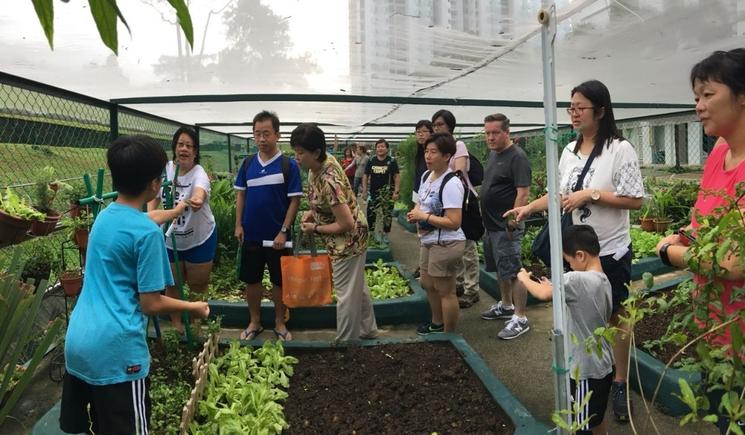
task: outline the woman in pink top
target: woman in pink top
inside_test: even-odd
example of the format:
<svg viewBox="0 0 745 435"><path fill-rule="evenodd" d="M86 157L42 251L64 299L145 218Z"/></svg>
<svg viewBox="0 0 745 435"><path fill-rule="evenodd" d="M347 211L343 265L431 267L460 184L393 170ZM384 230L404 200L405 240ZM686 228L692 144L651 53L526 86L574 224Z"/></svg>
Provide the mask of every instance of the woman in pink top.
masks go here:
<svg viewBox="0 0 745 435"><path fill-rule="evenodd" d="M695 232L698 227L696 216L706 216L715 213L717 208L726 205L725 196L734 197L737 184L745 181L745 49L741 48L728 51L717 51L694 66L691 72L691 82L696 102L696 111L707 135L721 137L706 162L699 192L689 230ZM717 282L722 283L721 308L729 315L745 309L745 300L741 297L731 300L732 291L745 285L743 270L737 253L741 248L724 258L720 265L729 272ZM688 244L686 238L678 235L672 235L661 240L657 247L657 252L663 262L682 268L688 267L685 258ZM710 340L711 344L720 345L732 343L728 328L725 333ZM700 287L708 282L706 276L696 275L694 280ZM719 427L721 432L725 433L728 420L720 416ZM716 318L718 308L711 306L712 318ZM712 411L723 414L714 407ZM745 200L739 206L745 206ZM745 330L745 321L742 326Z"/></svg>

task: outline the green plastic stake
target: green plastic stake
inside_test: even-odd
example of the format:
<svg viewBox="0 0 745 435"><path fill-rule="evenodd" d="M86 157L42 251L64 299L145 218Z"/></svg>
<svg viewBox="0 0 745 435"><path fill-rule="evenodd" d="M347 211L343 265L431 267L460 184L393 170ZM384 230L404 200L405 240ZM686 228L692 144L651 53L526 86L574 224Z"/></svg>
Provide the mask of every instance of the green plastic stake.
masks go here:
<svg viewBox="0 0 745 435"><path fill-rule="evenodd" d="M181 299L186 301L186 297L183 286L183 280L178 253L176 246L176 238L175 234L171 234L171 240L176 272L176 283ZM173 181L166 178L162 186L165 196L165 209L173 209L173 191L175 188ZM194 344L189 313L185 311L182 314L182 321L187 340L187 344L190 349L194 349ZM179 165L176 165L174 174L178 174L179 170Z"/></svg>
<svg viewBox="0 0 745 435"><path fill-rule="evenodd" d="M102 193L103 189L104 170L99 168L97 178L97 191L94 193L91 181L90 175L86 173L83 178L88 195L88 197L79 200L80 205L90 205L92 210L92 218L94 221L101 209L101 206L105 200L114 199L119 195L116 191L109 192L104 194Z"/></svg>

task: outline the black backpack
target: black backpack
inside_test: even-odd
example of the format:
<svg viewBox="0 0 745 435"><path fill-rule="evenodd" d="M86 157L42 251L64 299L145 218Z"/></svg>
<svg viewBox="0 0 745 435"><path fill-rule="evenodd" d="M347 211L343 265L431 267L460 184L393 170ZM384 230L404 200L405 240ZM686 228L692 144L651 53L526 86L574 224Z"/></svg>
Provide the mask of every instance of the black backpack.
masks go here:
<svg viewBox="0 0 745 435"><path fill-rule="evenodd" d="M469 151L469 163L468 178L470 181L472 186L479 186L482 184L484 176L484 169L482 164L480 160Z"/></svg>
<svg viewBox="0 0 745 435"><path fill-rule="evenodd" d="M454 177L458 177L464 186L465 190L462 207L462 217L461 228L465 235L466 239L476 241L482 238L485 231L483 224L478 197L474 193L469 187L460 170L446 174L439 188L439 194L440 202L442 202L444 188L449 181ZM422 179L426 179L432 172L428 170L423 174ZM439 216L444 216L444 211L443 209ZM482 169L482 178L483 176L483 167Z"/></svg>

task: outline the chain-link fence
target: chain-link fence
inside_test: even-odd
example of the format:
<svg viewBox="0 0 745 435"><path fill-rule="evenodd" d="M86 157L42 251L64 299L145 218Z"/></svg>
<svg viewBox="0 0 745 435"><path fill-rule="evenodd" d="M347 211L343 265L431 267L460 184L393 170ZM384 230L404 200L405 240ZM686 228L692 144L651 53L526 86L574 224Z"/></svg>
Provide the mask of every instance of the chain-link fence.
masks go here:
<svg viewBox="0 0 745 435"><path fill-rule="evenodd" d="M82 184L82 174L87 173L94 175L99 168L106 168L105 150L112 139L121 135L144 134L157 140L171 156L171 142L173 134L183 123L142 112L10 75L0 72L0 145L3 157L0 161L0 188L12 187L22 196L33 196L32 187L39 169L49 165L55 169L55 178L63 181ZM201 146L202 164L209 172L228 173L233 171L247 147L247 139L198 127ZM104 189L110 189L110 181L107 177Z"/></svg>
<svg viewBox="0 0 745 435"><path fill-rule="evenodd" d="M642 166L683 167L698 167L703 165L717 138L704 135L702 126L695 113L695 111L618 121L617 125L623 135L635 148ZM544 129L515 133L511 135L525 150L534 165L540 168L545 167L545 150ZM557 143L559 153L567 144L575 139L576 135L571 128L563 127L558 130Z"/></svg>

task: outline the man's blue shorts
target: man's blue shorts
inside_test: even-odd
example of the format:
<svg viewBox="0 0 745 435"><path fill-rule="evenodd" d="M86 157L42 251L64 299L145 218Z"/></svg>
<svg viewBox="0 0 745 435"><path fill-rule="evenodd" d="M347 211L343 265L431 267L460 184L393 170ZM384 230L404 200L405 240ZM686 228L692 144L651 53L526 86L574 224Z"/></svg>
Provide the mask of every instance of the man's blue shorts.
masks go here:
<svg viewBox="0 0 745 435"><path fill-rule="evenodd" d="M215 228L210 236L206 241L199 245L186 250L178 250L178 256L180 261L185 261L191 263L207 263L213 261L215 256L217 243L217 228ZM168 243L166 243L169 260L172 264L174 261L173 251L168 247Z"/></svg>

